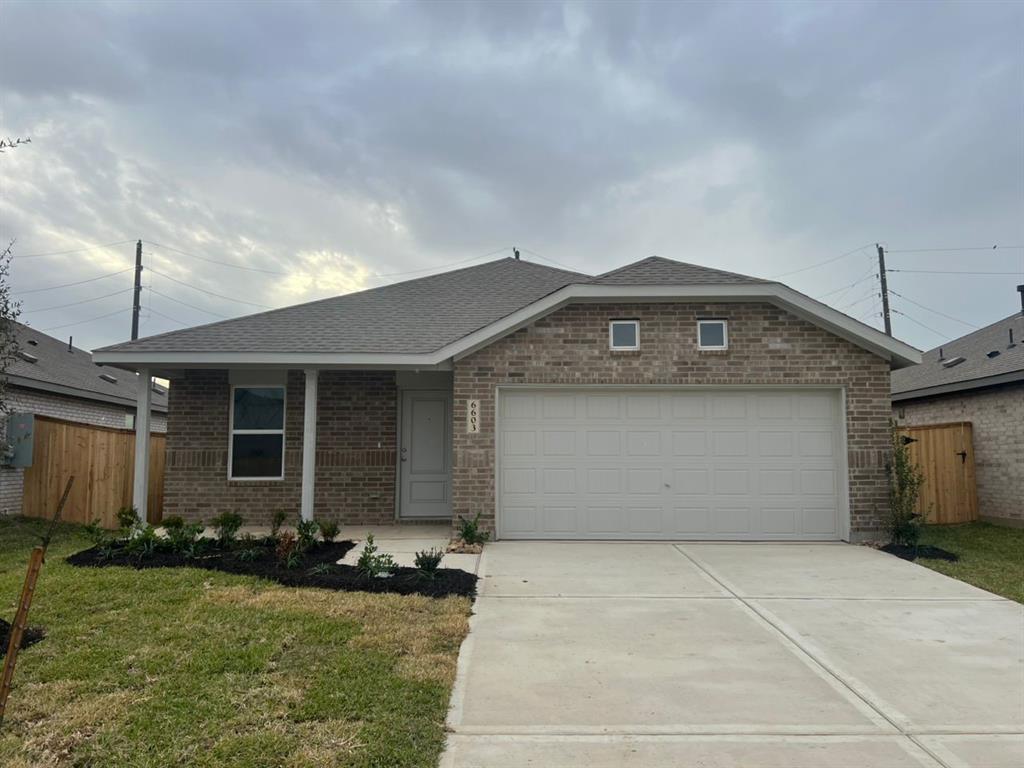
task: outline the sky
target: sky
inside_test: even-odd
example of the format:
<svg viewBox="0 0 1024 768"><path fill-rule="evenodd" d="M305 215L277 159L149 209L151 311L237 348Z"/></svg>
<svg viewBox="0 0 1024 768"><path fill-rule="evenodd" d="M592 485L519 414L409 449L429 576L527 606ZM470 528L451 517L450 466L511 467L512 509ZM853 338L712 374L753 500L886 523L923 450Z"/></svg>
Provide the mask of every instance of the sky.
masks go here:
<svg viewBox="0 0 1024 768"><path fill-rule="evenodd" d="M15 241L11 280L25 323L89 349L129 339L134 241L144 241L142 336L371 287L509 255L595 274L653 255L779 280L879 327L876 241L888 248L887 265L890 271L894 335L924 350L1019 311L1024 254L1024 3L405 3L302 3L0 2L0 136L32 140L0 154L0 239Z"/></svg>

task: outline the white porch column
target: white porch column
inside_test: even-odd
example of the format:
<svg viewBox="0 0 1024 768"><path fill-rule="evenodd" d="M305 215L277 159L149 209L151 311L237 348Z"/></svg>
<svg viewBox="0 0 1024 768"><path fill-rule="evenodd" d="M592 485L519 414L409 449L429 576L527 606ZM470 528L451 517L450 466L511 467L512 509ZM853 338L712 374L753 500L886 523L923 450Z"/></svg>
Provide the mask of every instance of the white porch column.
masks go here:
<svg viewBox="0 0 1024 768"><path fill-rule="evenodd" d="M305 386L304 409L300 513L303 520L312 520L314 516L316 429L317 413L318 383L318 369L305 369Z"/></svg>
<svg viewBox="0 0 1024 768"><path fill-rule="evenodd" d="M139 520L144 523L147 519L150 455L150 434L152 387L149 368L143 368L138 371L137 392L137 408L135 416L135 440L134 477L132 503L136 510Z"/></svg>

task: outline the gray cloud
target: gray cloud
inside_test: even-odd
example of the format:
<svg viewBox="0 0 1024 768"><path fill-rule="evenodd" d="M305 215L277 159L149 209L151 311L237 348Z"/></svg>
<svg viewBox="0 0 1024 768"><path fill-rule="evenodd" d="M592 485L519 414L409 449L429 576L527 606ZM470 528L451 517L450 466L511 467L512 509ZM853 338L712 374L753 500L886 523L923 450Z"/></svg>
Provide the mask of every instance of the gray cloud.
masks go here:
<svg viewBox="0 0 1024 768"><path fill-rule="evenodd" d="M1024 10L1015 4L352 3L84 4L7 2L0 10L0 133L33 136L33 145L0 155L0 236L18 238L22 255L133 238L285 275L230 270L147 244L146 260L156 271L205 290L276 306L388 281L382 275L443 265L516 244L581 270L600 271L652 253L772 277L879 239L897 248L1024 244L1024 151L1021 114ZM1015 310L1017 278L896 275L892 287L921 303L980 326ZM209 320L254 309L194 291L153 273L146 333ZM15 291L103 274L130 263L132 245L59 257L24 259L14 269ZM897 268L1024 270L1024 250L989 253L892 254ZM869 271L873 251L865 249L833 265L791 276L792 285L815 296L849 284ZM968 328L906 304L902 308L937 334L897 316L896 329L909 342L928 348ZM86 319L119 308L122 296L60 310L26 312L25 319L40 329ZM101 295L128 284L119 277L24 298L26 311ZM60 330L96 346L124 338L129 320L123 315ZM858 317L872 311L869 281L829 297Z"/></svg>

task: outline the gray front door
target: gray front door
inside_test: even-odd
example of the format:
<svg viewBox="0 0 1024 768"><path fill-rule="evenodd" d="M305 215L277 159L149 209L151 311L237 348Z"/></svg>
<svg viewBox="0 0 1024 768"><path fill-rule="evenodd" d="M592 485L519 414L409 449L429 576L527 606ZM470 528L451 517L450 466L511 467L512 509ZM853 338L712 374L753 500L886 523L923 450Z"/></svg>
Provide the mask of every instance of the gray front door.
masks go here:
<svg viewBox="0 0 1024 768"><path fill-rule="evenodd" d="M451 393L446 391L430 391L408 390L403 392L400 458L400 518L440 518L451 517Z"/></svg>

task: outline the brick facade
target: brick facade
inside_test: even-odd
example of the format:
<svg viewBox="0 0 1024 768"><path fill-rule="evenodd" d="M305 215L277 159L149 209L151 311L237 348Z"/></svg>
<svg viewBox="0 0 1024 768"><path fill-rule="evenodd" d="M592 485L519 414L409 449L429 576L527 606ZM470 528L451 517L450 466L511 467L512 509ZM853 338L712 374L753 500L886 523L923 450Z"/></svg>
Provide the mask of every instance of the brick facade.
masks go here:
<svg viewBox="0 0 1024 768"><path fill-rule="evenodd" d="M228 481L229 378L226 370L192 370L173 382L170 391L164 514L207 520L223 511L236 511L244 517L247 524L266 525L277 510L285 511L292 521L298 518L300 505L304 379L301 371L290 371L287 377L284 480ZM378 524L394 522L397 420L397 391L394 372L342 371L321 371L319 378L314 516L320 519L334 519L342 523Z"/></svg>
<svg viewBox="0 0 1024 768"><path fill-rule="evenodd" d="M14 386L9 386L7 390L7 404L10 412L27 412L74 422L122 429L126 429L126 416L135 414L134 407L77 398ZM20 514L22 509L23 485L23 468L0 467L0 514ZM166 431L166 415L154 412L152 416L152 431L161 433ZM6 432L6 419L0 419L0 436Z"/></svg>
<svg viewBox="0 0 1024 768"><path fill-rule="evenodd" d="M647 304L578 304L565 307L455 363L454 377L454 409L453 514L471 516L481 512L481 522L494 529L495 387L503 384L648 385L840 385L846 387L851 539L877 538L888 497L885 464L889 452L890 374L888 361L772 305L760 303L651 303ZM696 349L696 320L701 317L728 318L730 349L714 353ZM608 320L615 318L638 318L641 324L641 349L634 352L611 352L608 348ZM475 435L457 427L470 399L480 400L481 429Z"/></svg>
<svg viewBox="0 0 1024 768"><path fill-rule="evenodd" d="M972 422L979 515L988 520L1024 527L1024 383L1015 383L1003 386L893 403L893 414L900 425L915 426L967 421Z"/></svg>

